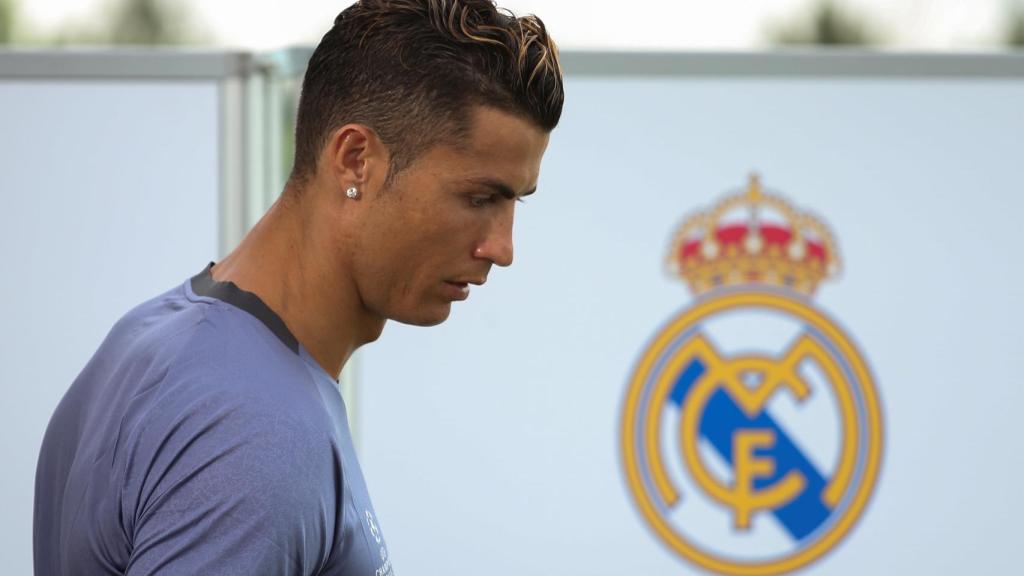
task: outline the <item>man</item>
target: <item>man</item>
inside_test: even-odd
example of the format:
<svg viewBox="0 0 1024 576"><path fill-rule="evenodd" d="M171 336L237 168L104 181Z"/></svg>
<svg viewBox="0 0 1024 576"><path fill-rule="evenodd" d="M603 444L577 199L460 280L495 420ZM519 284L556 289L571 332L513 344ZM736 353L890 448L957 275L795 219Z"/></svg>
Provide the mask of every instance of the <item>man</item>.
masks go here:
<svg viewBox="0 0 1024 576"><path fill-rule="evenodd" d="M511 265L514 202L535 191L543 152L562 111L562 80L555 47L539 19L507 16L487 0L364 0L341 13L312 56L304 81L297 120L295 166L282 196L232 253L176 288L135 308L118 322L60 403L46 432L37 470L34 537L36 574L285 574L378 575L393 573L383 535L354 454L336 378L356 348L378 338L387 319L430 326L446 320L453 302L467 298L470 285L483 284L492 265Z"/></svg>

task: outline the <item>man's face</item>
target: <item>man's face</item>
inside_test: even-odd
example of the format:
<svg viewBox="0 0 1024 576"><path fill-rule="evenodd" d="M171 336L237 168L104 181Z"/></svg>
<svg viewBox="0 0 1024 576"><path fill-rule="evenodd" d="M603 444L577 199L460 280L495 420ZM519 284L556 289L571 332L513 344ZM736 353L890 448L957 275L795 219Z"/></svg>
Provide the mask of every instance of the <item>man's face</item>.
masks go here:
<svg viewBox="0 0 1024 576"><path fill-rule="evenodd" d="M536 189L541 160L548 143L548 135L525 119L491 108L478 106L473 114L470 137L458 147L442 144L427 150L397 177L391 186L365 199L374 205L365 207L359 251L354 255L356 282L365 307L383 317L414 325L435 325L447 319L453 301L466 299L470 285L483 283L492 265L510 266L513 256L513 216L518 199Z"/></svg>

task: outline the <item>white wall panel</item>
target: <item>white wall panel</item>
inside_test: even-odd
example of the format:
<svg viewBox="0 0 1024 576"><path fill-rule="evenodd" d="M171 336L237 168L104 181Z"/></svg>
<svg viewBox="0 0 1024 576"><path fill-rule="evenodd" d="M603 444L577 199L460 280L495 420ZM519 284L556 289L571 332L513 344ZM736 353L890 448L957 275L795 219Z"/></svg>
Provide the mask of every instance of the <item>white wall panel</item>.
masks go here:
<svg viewBox="0 0 1024 576"><path fill-rule="evenodd" d="M36 460L47 422L57 403L117 319L135 305L184 281L218 256L220 169L220 92L217 80L0 79L0 256L3 262L0 286L4 330L0 340L0 381L5 389L0 405L0 442L4 464L0 480L0 538L5 574L31 574L33 486Z"/></svg>
<svg viewBox="0 0 1024 576"><path fill-rule="evenodd" d="M510 270L500 269L438 328L422 329L389 324L381 340L361 351L360 417L366 473L397 567L427 574L553 575L699 574L655 536L633 503L621 465L619 427L627 381L640 354L663 324L694 301L684 284L664 273L663 262L673 234L685 215L708 208L758 170L765 184L831 225L846 266L843 277L823 285L812 303L838 321L860 346L875 375L885 424L882 470L873 498L852 532L806 574L1008 574L1020 563L1018 519L1024 512L1022 426L1017 414L1024 398L1014 365L1024 354L1024 275L1021 271L1020 215L1024 213L1021 161L1024 156L1024 78L919 77L903 79L878 56L886 77L871 77L870 65L853 75L828 75L829 60L806 57L813 74L758 74L630 76L627 68L605 76L596 70L567 79L565 112L543 164L539 192L517 208L516 261ZM700 70L701 56L678 57Z"/></svg>

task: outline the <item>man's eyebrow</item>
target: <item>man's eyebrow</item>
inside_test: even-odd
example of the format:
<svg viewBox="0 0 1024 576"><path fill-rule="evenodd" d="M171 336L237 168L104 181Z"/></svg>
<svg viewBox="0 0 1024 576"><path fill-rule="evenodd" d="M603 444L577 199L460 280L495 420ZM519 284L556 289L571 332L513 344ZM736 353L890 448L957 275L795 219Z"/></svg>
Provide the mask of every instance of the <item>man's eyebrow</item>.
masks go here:
<svg viewBox="0 0 1024 576"><path fill-rule="evenodd" d="M500 181L486 177L484 178L471 178L469 182L490 188L503 197L510 200L519 197L524 197L533 194L538 189L535 187L518 196L511 187Z"/></svg>

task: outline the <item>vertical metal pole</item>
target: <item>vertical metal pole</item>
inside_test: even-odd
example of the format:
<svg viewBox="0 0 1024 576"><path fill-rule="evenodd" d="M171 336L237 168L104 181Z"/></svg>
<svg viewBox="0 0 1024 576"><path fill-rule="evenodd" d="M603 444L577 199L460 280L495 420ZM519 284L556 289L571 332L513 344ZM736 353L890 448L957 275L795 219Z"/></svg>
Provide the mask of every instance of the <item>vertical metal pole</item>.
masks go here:
<svg viewBox="0 0 1024 576"><path fill-rule="evenodd" d="M235 247L242 238L246 229L245 214L245 196L247 177L245 166L246 108L244 89L244 78L231 76L224 79L221 84L219 145L220 151L220 185L219 219L220 223L219 240L219 257L223 258Z"/></svg>

